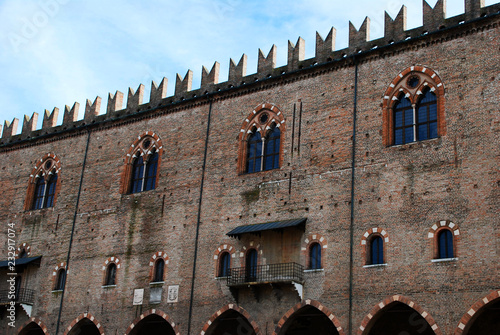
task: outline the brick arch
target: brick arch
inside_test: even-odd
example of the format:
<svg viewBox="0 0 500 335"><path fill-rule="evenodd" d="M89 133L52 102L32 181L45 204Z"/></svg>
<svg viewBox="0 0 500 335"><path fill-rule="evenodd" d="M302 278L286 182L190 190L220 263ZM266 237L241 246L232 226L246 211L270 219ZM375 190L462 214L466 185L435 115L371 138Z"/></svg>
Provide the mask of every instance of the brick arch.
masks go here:
<svg viewBox="0 0 500 335"><path fill-rule="evenodd" d="M379 227L373 227L369 229L363 234L363 235L361 239L362 253L362 257L365 262L365 265L368 261L368 255L370 254L370 250L368 248L369 244L369 240L373 235L381 236L383 239L384 244L383 245L383 250L384 262L386 262L386 256L387 254L386 243L390 242L389 235L386 230Z"/></svg>
<svg viewBox="0 0 500 335"><path fill-rule="evenodd" d="M166 252L162 251L158 251L152 256L149 262L150 270L150 281L153 281L154 277L155 267L156 261L160 258L164 260L164 277L166 272L167 274L167 266L169 263L169 258Z"/></svg>
<svg viewBox="0 0 500 335"><path fill-rule="evenodd" d="M438 241L437 236L441 231L446 229L452 231L453 241L453 249L454 257L457 257L457 251L458 243L460 235L460 231L457 224L453 223L452 221L446 220L441 220L433 225L431 228L429 228L427 236L431 244L432 256L434 259L438 258Z"/></svg>
<svg viewBox="0 0 500 335"><path fill-rule="evenodd" d="M246 167L247 145L247 139L253 128L260 132L262 137L265 137L268 131L274 123L280 130L280 147L279 166L282 166L283 160L283 148L284 136L286 128L286 124L284 116L281 110L276 105L269 103L263 103L256 106L243 122L240 129L239 138L238 170L239 173L246 173ZM264 112L268 113L268 119L264 122L260 122L259 117Z"/></svg>
<svg viewBox="0 0 500 335"><path fill-rule="evenodd" d="M423 308L407 297L399 295L395 295L385 299L374 307L372 309L369 314L366 315L362 321L361 326L358 328L357 333L359 335L363 335L364 331L374 316L385 308L389 305L396 302L404 303L405 304L420 314L424 318L436 335L441 335L443 334L430 314L426 311Z"/></svg>
<svg viewBox="0 0 500 335"><path fill-rule="evenodd" d="M65 335L69 334L72 329L81 321L84 319L87 319L94 323L100 334L104 334L104 331L102 327L102 324L96 320L96 318L90 313L86 312L81 314L75 319L71 322L70 326L68 326L63 335Z"/></svg>
<svg viewBox="0 0 500 335"><path fill-rule="evenodd" d="M221 315L225 312L229 310L233 310L245 317L252 327L256 335L262 335L262 334L257 324L247 311L243 308L235 304L228 304L220 309L210 317L210 319L206 322L201 331L200 335L205 335L206 332L214 321Z"/></svg>
<svg viewBox="0 0 500 335"><path fill-rule="evenodd" d="M118 271L120 268L121 266L119 257L111 256L106 259L106 260L103 264L102 269L103 273L103 277L102 282L104 283L106 282L107 270L108 267L110 263L114 263L116 266L116 271L117 271L115 279L115 280L117 284L118 279L117 277Z"/></svg>
<svg viewBox="0 0 500 335"><path fill-rule="evenodd" d="M322 251L328 248L327 240L324 236L320 234L314 233L315 234L311 234L305 238L302 244L301 251L306 263L306 268L309 268L309 257L310 247L311 247L313 243L318 243L321 247L322 252L321 253L321 264L323 268L324 261L324 257L326 253Z"/></svg>
<svg viewBox="0 0 500 335"><path fill-rule="evenodd" d="M123 195L129 192L130 182L132 175L132 170L134 157L139 153L141 157L142 156L147 160L153 149L155 149L158 154L157 172L156 179L157 181L158 179L161 163L161 159L163 151L163 146L162 141L159 135L152 131L146 131L138 136L130 146L125 157L124 162L124 171L122 174L120 191ZM141 144L147 139L151 139L152 143L148 150L144 149Z"/></svg>
<svg viewBox="0 0 500 335"><path fill-rule="evenodd" d="M59 271L63 268L66 272L66 276L68 275L67 266L66 262L60 262L62 263L58 263L54 268L52 275L52 287L55 288L57 283L58 275Z"/></svg>
<svg viewBox="0 0 500 335"><path fill-rule="evenodd" d="M18 333L16 334L20 334L24 328L26 328L29 324L34 323L40 327L44 333L48 335L49 333L47 328L45 325L39 318L35 317L31 317L18 329Z"/></svg>
<svg viewBox="0 0 500 335"><path fill-rule="evenodd" d="M156 315L162 317L166 322L170 324L176 335L180 335L180 333L178 327L170 318L167 314L160 310L155 309L151 309L143 313L132 322L127 329L125 333L125 335L127 335L132 331L134 327L138 324L145 318L150 315Z"/></svg>
<svg viewBox="0 0 500 335"><path fill-rule="evenodd" d="M27 194L25 198L25 204L24 206L25 210L31 210L33 203L35 194L36 182L38 177L48 174L58 174L58 178L56 184L56 186L53 203L55 204L60 190L61 184L60 175L61 167L61 163L58 157L53 153L46 153L41 159L37 160L30 174L28 181ZM45 166L45 163L49 160L53 162L52 166L48 170Z"/></svg>
<svg viewBox="0 0 500 335"><path fill-rule="evenodd" d="M383 113L383 141L385 146L389 146L393 144L393 120L392 109L400 92L404 92L413 104L417 102L425 87L429 87L432 92L436 95L437 103L438 129L438 136L442 136L446 134L445 110L444 108L445 100L445 90L443 82L437 72L427 67L420 65L414 65L405 69L396 76L389 85L384 94L382 103ZM421 82L414 88L410 87L406 84L408 79L414 75L418 77Z"/></svg>
<svg viewBox="0 0 500 335"><path fill-rule="evenodd" d="M491 303L498 300L500 297L500 288L499 290L493 291L483 298L476 301L466 313L462 317L454 333L456 335L461 335L468 324L476 313L481 309Z"/></svg>
<svg viewBox="0 0 500 335"><path fill-rule="evenodd" d="M15 257L19 258L19 256L24 249L25 252L27 257L31 255L31 247L30 245L26 243L23 243L19 245L17 249L17 256Z"/></svg>
<svg viewBox="0 0 500 335"><path fill-rule="evenodd" d="M288 319L290 319L295 313L301 309L306 306L312 306L323 313L329 318L336 328L339 334L340 335L345 335L344 331L340 324L340 322L337 318L331 311L331 310L326 307L316 300L306 299L305 301L298 303L293 307L285 313L285 314L279 321L272 335L277 335L280 333L281 329Z"/></svg>
<svg viewBox="0 0 500 335"><path fill-rule="evenodd" d="M216 249L214 253L213 258L215 262L215 277L217 277L219 273L219 258L221 254L227 252L230 256L231 258L235 258L236 254L236 250L232 245L228 244L224 244L222 245L221 245Z"/></svg>

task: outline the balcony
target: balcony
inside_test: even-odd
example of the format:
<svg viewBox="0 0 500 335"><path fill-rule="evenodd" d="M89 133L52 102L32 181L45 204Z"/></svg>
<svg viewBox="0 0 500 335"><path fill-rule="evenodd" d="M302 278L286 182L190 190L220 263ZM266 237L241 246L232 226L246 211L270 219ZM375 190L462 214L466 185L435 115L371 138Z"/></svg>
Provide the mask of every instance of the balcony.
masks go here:
<svg viewBox="0 0 500 335"><path fill-rule="evenodd" d="M28 289L22 288L18 290L17 289L14 300L17 304L18 303L33 305L35 295L35 291L31 289ZM0 305L9 304L12 300L13 299L9 299L9 290L0 290Z"/></svg>
<svg viewBox="0 0 500 335"><path fill-rule="evenodd" d="M302 265L293 262L291 263L285 263L266 265L261 265L248 268L244 267L230 269L230 276L227 277L227 286L232 287L254 285L263 284L286 283L294 283L303 284L303 273L304 269Z"/></svg>

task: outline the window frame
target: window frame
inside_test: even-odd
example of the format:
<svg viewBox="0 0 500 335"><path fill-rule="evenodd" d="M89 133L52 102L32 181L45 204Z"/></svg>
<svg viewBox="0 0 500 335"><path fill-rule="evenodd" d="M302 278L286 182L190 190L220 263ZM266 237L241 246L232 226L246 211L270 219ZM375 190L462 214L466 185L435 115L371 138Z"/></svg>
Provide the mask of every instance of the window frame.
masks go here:
<svg viewBox="0 0 500 335"><path fill-rule="evenodd" d="M103 286L116 286L117 279L116 281L116 279L118 266L115 262L111 262L107 265L105 275L105 280Z"/></svg>
<svg viewBox="0 0 500 335"><path fill-rule="evenodd" d="M226 277L230 276L231 262L231 256L230 252L226 251L222 251L219 256L218 269L217 277L223 278Z"/></svg>
<svg viewBox="0 0 500 335"><path fill-rule="evenodd" d="M323 269L322 256L322 245L318 242L312 242L309 247L308 260L308 270L318 270Z"/></svg>
<svg viewBox="0 0 500 335"><path fill-rule="evenodd" d="M384 145L388 147L392 146L405 145L438 138L446 135L445 105L445 91L443 83L437 73L431 69L420 65L416 65L407 68L395 77L385 92L382 105L383 111L383 139ZM420 101L427 89L435 95L436 117L436 136L423 139L419 139L418 130L418 116ZM411 102L413 111L413 141L404 141L401 143L396 141L395 132L395 108L398 105L401 95L405 96Z"/></svg>
<svg viewBox="0 0 500 335"><path fill-rule="evenodd" d="M64 268L60 268L57 272L55 280L54 291L63 291L65 288L67 272L65 268L63 267Z"/></svg>
<svg viewBox="0 0 500 335"><path fill-rule="evenodd" d="M381 235L377 234L373 234L369 239L368 248L369 253L367 261L367 265L380 265L385 264L385 260L384 239ZM375 244L375 240L377 243Z"/></svg>
<svg viewBox="0 0 500 335"><path fill-rule="evenodd" d="M38 210L55 207L56 203L57 197L60 189L60 176L61 164L56 154L48 153L42 159L38 160L29 178L26 198L24 207L26 211Z"/></svg>
<svg viewBox="0 0 500 335"><path fill-rule="evenodd" d="M238 163L237 167L239 175L249 174L274 170L279 170L283 165L284 136L286 131L286 123L282 112L274 105L268 103L264 103L255 107L242 124L240 131L239 142ZM272 153L266 142L272 134L272 130L277 128L279 131L279 136L273 137L271 143L275 144ZM269 168L264 161L269 157L274 157L272 166ZM253 134L260 133L261 138L257 140L251 142ZM251 148L260 155L251 156ZM253 168L249 168L250 159L253 161ZM253 148L260 143L259 149Z"/></svg>

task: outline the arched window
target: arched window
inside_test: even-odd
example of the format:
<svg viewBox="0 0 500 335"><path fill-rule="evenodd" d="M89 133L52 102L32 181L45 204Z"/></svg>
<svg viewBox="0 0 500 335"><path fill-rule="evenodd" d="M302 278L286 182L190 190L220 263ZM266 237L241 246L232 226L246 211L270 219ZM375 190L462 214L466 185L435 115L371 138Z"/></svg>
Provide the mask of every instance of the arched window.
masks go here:
<svg viewBox="0 0 500 335"><path fill-rule="evenodd" d="M165 260L162 258L158 258L156 262L155 263L154 273L153 282L163 282L164 280L164 274Z"/></svg>
<svg viewBox="0 0 500 335"><path fill-rule="evenodd" d="M370 241L370 247L369 264L374 265L380 264L384 264L383 240L381 236L377 235L375 235Z"/></svg>
<svg viewBox="0 0 500 335"><path fill-rule="evenodd" d="M127 155L126 182L122 189L124 193L138 193L155 189L157 185L158 170L162 148L159 137L156 134L148 132L137 140L134 144L132 144Z"/></svg>
<svg viewBox="0 0 500 335"><path fill-rule="evenodd" d="M111 262L107 267L106 274L105 283L103 284L107 286L112 285L116 285L116 271L117 267L115 263Z"/></svg>
<svg viewBox="0 0 500 335"><path fill-rule="evenodd" d="M246 172L249 173L257 172L261 171L262 167L262 139L260 133L254 129L254 132L250 135L248 139L247 158L247 167Z"/></svg>
<svg viewBox="0 0 500 335"><path fill-rule="evenodd" d="M279 169L283 159L282 154L283 135L285 130L285 120L282 113L276 106L266 103L256 107L245 120L240 131L240 146L238 162L238 173L251 173L276 169Z"/></svg>
<svg viewBox="0 0 500 335"><path fill-rule="evenodd" d="M310 246L309 253L309 269L320 269L322 268L321 255L321 245L318 243L314 243Z"/></svg>
<svg viewBox="0 0 500 335"><path fill-rule="evenodd" d="M247 253L245 266L246 274L246 281L248 282L252 282L256 281L257 277L257 251L254 249L252 249Z"/></svg>
<svg viewBox="0 0 500 335"><path fill-rule="evenodd" d="M263 161L264 159L264 170L279 169L280 141L280 129L274 124L273 124L265 140L265 145Z"/></svg>
<svg viewBox="0 0 500 335"><path fill-rule="evenodd" d="M438 258L442 259L447 258L453 258L454 256L453 245L453 236L452 232L448 229L444 229L439 232L437 237L438 239Z"/></svg>
<svg viewBox="0 0 500 335"><path fill-rule="evenodd" d="M394 143L395 145L407 143L414 141L414 125L413 108L411 103L409 99L405 97L404 93L400 93L399 101L394 105Z"/></svg>
<svg viewBox="0 0 500 335"><path fill-rule="evenodd" d="M53 207L54 205L54 200L57 181L57 174L50 172L46 179L42 176L38 177L36 183L34 200L33 204L32 209L37 209Z"/></svg>
<svg viewBox="0 0 500 335"><path fill-rule="evenodd" d="M218 276L221 277L226 277L230 275L230 267L231 255L227 252L223 252L219 259L219 267Z"/></svg>
<svg viewBox="0 0 500 335"><path fill-rule="evenodd" d="M383 126L384 132L384 141L386 145L398 145L435 138L446 134L444 103L444 87L437 73L428 68L421 66L412 66L403 71L394 79L385 93L383 102L384 114Z"/></svg>
<svg viewBox="0 0 500 335"><path fill-rule="evenodd" d="M62 268L58 271L56 280L54 290L64 290L66 279L66 270L63 268Z"/></svg>

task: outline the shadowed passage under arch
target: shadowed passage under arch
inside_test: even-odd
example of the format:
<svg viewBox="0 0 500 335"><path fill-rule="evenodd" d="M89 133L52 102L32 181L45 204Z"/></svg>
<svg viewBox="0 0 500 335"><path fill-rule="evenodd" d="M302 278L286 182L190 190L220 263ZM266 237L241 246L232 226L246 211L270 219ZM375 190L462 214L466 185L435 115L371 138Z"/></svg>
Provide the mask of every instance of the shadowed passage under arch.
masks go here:
<svg viewBox="0 0 500 335"><path fill-rule="evenodd" d="M339 335L337 329L333 323L323 312L312 306L309 305L302 308L289 317L281 329L278 335L307 335L311 334L320 335Z"/></svg>
<svg viewBox="0 0 500 335"><path fill-rule="evenodd" d="M171 325L165 319L160 316L156 314L150 314L142 320L130 331L129 335L175 335L175 332Z"/></svg>
<svg viewBox="0 0 500 335"><path fill-rule="evenodd" d="M205 333L205 335L233 334L256 335L255 330L247 319L241 314L233 309L230 309L220 315L210 326Z"/></svg>

